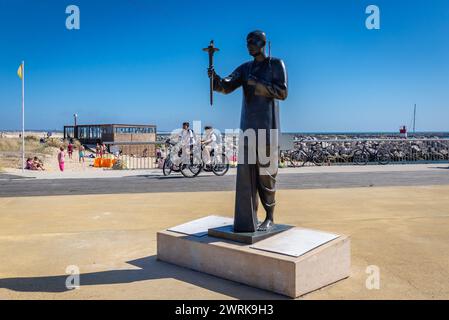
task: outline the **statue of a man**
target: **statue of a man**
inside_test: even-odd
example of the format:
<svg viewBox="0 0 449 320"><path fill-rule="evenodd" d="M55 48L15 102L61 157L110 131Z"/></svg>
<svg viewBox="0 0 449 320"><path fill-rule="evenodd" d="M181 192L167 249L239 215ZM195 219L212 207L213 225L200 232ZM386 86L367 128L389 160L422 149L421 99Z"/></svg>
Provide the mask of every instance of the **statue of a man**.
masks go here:
<svg viewBox="0 0 449 320"><path fill-rule="evenodd" d="M234 227L234 232L246 232L265 231L271 228L274 222L273 218L275 203L275 187L278 164L277 160L278 144L277 136L272 135L279 133L279 105L278 100L285 100L287 96L287 75L285 66L282 60L275 58L267 57L265 53L266 39L265 33L261 31L253 31L247 35L247 46L249 53L254 59L241 65L225 78L218 77L213 68L208 69L208 77L214 77L213 90L226 94L230 93L239 87L243 86L243 98L240 129L244 132L249 129L255 130L256 142L251 142L247 139L241 139L238 144L244 144L243 148L246 152L255 152L255 161L251 161L251 157L240 154L237 169ZM266 212L266 219L259 225L257 217L258 197L259 197ZM262 130L265 134L264 139L257 133ZM260 160L268 158L270 162ZM264 158L261 153L265 153Z"/></svg>

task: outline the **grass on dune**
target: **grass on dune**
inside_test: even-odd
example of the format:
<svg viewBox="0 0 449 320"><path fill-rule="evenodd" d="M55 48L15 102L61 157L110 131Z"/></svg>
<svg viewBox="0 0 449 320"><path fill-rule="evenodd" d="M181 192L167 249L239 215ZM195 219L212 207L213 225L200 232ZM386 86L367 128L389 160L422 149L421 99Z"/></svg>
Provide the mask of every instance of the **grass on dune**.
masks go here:
<svg viewBox="0 0 449 320"><path fill-rule="evenodd" d="M20 168L22 161L21 157L22 143L22 138L0 138L0 168ZM25 158L37 156L41 158L52 154L56 148L62 146L66 147L65 143L61 142L61 140L57 138L50 138L45 143L41 143L37 137L33 136L25 136Z"/></svg>

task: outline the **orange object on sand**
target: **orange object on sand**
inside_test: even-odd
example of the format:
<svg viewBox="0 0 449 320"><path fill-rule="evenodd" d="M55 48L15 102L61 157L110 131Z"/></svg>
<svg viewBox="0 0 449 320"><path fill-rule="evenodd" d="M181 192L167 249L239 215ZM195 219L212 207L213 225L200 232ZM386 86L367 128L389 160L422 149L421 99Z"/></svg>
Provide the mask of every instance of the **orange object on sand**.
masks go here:
<svg viewBox="0 0 449 320"><path fill-rule="evenodd" d="M94 163L94 167L101 167L101 158L95 158Z"/></svg>
<svg viewBox="0 0 449 320"><path fill-rule="evenodd" d="M94 167L103 167L110 168L115 164L116 160L117 159L107 158L103 158L97 157L99 158L95 158L94 163Z"/></svg>
<svg viewBox="0 0 449 320"><path fill-rule="evenodd" d="M108 168L112 166L111 163L111 159L105 158L103 158L101 164L102 167L106 167Z"/></svg>

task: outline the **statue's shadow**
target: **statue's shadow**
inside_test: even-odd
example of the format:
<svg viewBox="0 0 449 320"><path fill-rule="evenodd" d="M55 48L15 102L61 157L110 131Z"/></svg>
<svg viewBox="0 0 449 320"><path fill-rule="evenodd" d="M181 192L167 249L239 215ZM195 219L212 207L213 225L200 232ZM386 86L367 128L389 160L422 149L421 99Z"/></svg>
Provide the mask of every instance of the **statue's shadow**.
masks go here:
<svg viewBox="0 0 449 320"><path fill-rule="evenodd" d="M87 273L80 273L80 281L81 291L83 286L103 285L112 284L123 284L141 281L153 280L170 278L189 283L193 285L239 299L286 299L286 297L248 286L199 272L177 266L157 260L155 255L143 258L126 262L141 269L133 269L115 270ZM8 278L0 279L0 288L23 292L37 292L60 293L72 290L66 288L66 280L69 275L60 275L58 276L26 277L16 278ZM111 286L110 290L114 290ZM175 294L172 298L176 298Z"/></svg>

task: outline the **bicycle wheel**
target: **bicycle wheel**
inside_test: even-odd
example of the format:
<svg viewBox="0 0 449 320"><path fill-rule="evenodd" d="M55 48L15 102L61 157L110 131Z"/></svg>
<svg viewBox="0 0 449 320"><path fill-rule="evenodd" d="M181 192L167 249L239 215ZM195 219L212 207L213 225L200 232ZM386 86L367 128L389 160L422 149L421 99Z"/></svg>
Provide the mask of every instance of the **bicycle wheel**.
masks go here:
<svg viewBox="0 0 449 320"><path fill-rule="evenodd" d="M170 175L172 171L172 163L169 156L164 160L163 169L163 175L166 176Z"/></svg>
<svg viewBox="0 0 449 320"><path fill-rule="evenodd" d="M226 174L229 169L229 160L227 156L223 153L214 158L214 162L212 166L212 170L214 174L218 176L222 176Z"/></svg>
<svg viewBox="0 0 449 320"><path fill-rule="evenodd" d="M388 164L390 161L391 157L389 152L385 150L379 150L376 155L376 159L379 164L384 165Z"/></svg>
<svg viewBox="0 0 449 320"><path fill-rule="evenodd" d="M323 152L321 152L317 151L319 152L314 152L312 155L312 162L317 166L321 166L325 161L325 156Z"/></svg>
<svg viewBox="0 0 449 320"><path fill-rule="evenodd" d="M355 150L353 154L353 162L358 165L366 165L368 162L369 158L368 154L361 149L357 149L359 150Z"/></svg>
<svg viewBox="0 0 449 320"><path fill-rule="evenodd" d="M202 167L202 165L198 164L182 164L181 167L181 172L184 177L189 178L193 178L197 176L201 171Z"/></svg>
<svg viewBox="0 0 449 320"><path fill-rule="evenodd" d="M189 158L190 158L188 163L182 163L180 166L180 170L183 176L188 178L192 178L197 176L201 171L203 166L203 163L201 159L201 156L195 156L191 154Z"/></svg>
<svg viewBox="0 0 449 320"><path fill-rule="evenodd" d="M295 167L304 166L307 157L306 156L302 151L295 151L290 154L290 163L292 167Z"/></svg>

